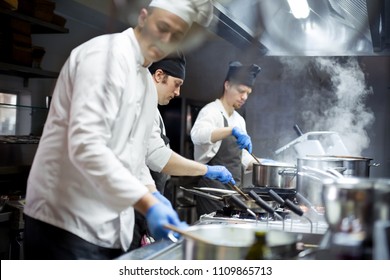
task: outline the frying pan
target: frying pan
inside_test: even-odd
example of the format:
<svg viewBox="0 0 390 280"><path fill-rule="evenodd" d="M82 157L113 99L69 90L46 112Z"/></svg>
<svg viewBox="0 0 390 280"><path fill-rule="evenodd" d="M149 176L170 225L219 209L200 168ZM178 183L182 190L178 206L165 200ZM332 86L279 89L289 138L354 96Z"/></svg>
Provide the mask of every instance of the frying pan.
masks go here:
<svg viewBox="0 0 390 280"><path fill-rule="evenodd" d="M230 190L215 189L209 188L198 188L188 189L181 186L179 188L185 191L193 194L199 196L213 200L219 201L223 203L227 207L232 207L238 210L244 210L242 205L238 205L237 200L241 200L241 202L245 204L246 208L251 210L256 213L265 213L264 209L259 206L253 199L244 200L240 199L241 195L239 195L235 192ZM268 203L270 207L276 208L277 205L275 201L268 199L267 203ZM233 195L235 198L232 199Z"/></svg>

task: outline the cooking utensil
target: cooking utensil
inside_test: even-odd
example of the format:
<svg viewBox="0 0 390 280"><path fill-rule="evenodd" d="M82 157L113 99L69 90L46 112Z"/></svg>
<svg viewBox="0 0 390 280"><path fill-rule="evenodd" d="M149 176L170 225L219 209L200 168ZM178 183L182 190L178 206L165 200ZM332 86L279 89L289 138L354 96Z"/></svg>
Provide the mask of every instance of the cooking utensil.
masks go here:
<svg viewBox="0 0 390 280"><path fill-rule="evenodd" d="M300 208L291 201L292 200L287 199L283 200L277 193L272 190L269 191L270 196L274 198L276 202L277 202L281 205L279 206L285 206L296 214L300 216L302 216L304 213L301 208Z"/></svg>
<svg viewBox="0 0 390 280"><path fill-rule="evenodd" d="M230 198L230 201L237 206L243 210L246 211L250 214L256 219L257 219L257 215L249 208L248 208L246 203L245 203L237 197L234 195L233 194Z"/></svg>
<svg viewBox="0 0 390 280"><path fill-rule="evenodd" d="M343 178L341 179L330 179L324 180L323 185L322 197L325 208L325 217L330 229L334 233L363 234L370 238L372 232L373 224L375 218L374 211L374 185L375 181L367 178Z"/></svg>
<svg viewBox="0 0 390 280"><path fill-rule="evenodd" d="M237 207L233 200L232 202L230 199L231 196L235 196L238 194L225 194L221 196L216 195L205 192L195 189L187 189L182 186L178 187L184 191L206 198L214 200L219 201L225 204L225 207L233 207L240 210L243 208L241 207ZM258 206L254 200L250 199L250 200L241 201L247 206L245 207L251 209L253 212L258 213L264 213L263 209ZM267 203L272 207L276 207L276 203L273 201L268 201Z"/></svg>
<svg viewBox="0 0 390 280"><path fill-rule="evenodd" d="M377 163L371 163L372 158L356 156L330 155L322 156L314 155L310 155L306 158L320 159L327 160L335 159L341 161L344 168L341 172L344 177L348 176L351 177L369 177L370 173L370 167L376 167L381 165Z"/></svg>
<svg viewBox="0 0 390 280"><path fill-rule="evenodd" d="M336 179L337 177L327 170L336 170L342 172L342 170L345 170L342 160L336 158L318 157L304 157L297 159L297 169L296 190L316 207L322 207L323 203L321 198L322 188L322 181L327 178Z"/></svg>
<svg viewBox="0 0 390 280"><path fill-rule="evenodd" d="M296 123L293 127L296 132L298 136L299 137L303 135L303 132L302 131Z"/></svg>
<svg viewBox="0 0 390 280"><path fill-rule="evenodd" d="M254 158L257 163L261 164L260 160L252 153L250 153L253 158Z"/></svg>
<svg viewBox="0 0 390 280"><path fill-rule="evenodd" d="M268 187L288 189L296 189L295 181L296 175L296 170L295 166L287 163L278 162L276 163L268 164L254 163L253 166L252 181L253 185L260 187Z"/></svg>
<svg viewBox="0 0 390 280"><path fill-rule="evenodd" d="M250 199L247 194L246 194L238 187L234 184L230 182L229 181L228 186L229 186L239 193L242 197L244 197L245 200L250 200Z"/></svg>
<svg viewBox="0 0 390 280"><path fill-rule="evenodd" d="M238 193L234 190L219 189L215 188L201 187L194 187L194 189L202 191L211 192L219 193L224 194L236 194Z"/></svg>
<svg viewBox="0 0 390 280"><path fill-rule="evenodd" d="M248 224L230 224L226 225L222 224L208 224L206 225L202 225L190 226L186 231L186 232L211 241L211 243L200 242L193 239L184 237L183 246L183 258L187 260L240 260L244 259L250 247L254 241L254 231L256 228Z"/></svg>
<svg viewBox="0 0 390 280"><path fill-rule="evenodd" d="M249 190L249 196L254 199L254 200L257 204L258 205L266 211L272 215L273 215L280 220L284 221L284 219L277 213L276 212L273 208L268 205L255 191L251 190L250 192Z"/></svg>
<svg viewBox="0 0 390 280"><path fill-rule="evenodd" d="M193 240L198 242L202 242L208 244L210 243L210 240L207 239L192 233L191 231L183 230L173 225L169 224L165 224L164 226L165 228L180 234L185 237Z"/></svg>

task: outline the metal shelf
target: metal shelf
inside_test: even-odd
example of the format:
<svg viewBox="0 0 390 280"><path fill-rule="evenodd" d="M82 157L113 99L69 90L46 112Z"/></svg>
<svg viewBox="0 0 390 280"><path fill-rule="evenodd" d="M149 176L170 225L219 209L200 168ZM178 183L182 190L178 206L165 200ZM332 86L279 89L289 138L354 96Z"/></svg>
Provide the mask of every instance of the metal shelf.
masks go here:
<svg viewBox="0 0 390 280"><path fill-rule="evenodd" d="M0 17L7 18L5 17L19 19L27 22L31 24L31 32L34 34L41 34L68 33L69 29L60 26L26 15L13 11L0 8ZM59 73L40 69L2 62L0 62L0 74L5 75L22 77L24 86L27 87L29 78L46 78L53 79L57 78Z"/></svg>
<svg viewBox="0 0 390 280"><path fill-rule="evenodd" d="M0 16L6 16L15 18L29 22L31 25L32 33L36 34L53 33L68 33L69 29L38 19L27 15L21 14L20 13L0 8Z"/></svg>

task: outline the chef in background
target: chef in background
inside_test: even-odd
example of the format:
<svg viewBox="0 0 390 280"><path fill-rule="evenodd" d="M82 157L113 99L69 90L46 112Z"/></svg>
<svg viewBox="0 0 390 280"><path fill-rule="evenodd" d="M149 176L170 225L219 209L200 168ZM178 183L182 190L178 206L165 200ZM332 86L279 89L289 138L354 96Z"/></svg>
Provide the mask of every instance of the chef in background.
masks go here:
<svg viewBox="0 0 390 280"><path fill-rule="evenodd" d="M150 73L152 74L152 78L156 86L158 97L158 105L163 106L168 105L171 99L179 96L181 87L183 85L185 78L185 69L186 61L184 56L181 52L177 51L165 58L152 64L149 68ZM137 211L135 211L135 223L133 240L129 250L133 250L135 249L153 242L153 238L151 237L147 227L147 223L143 215ZM170 177L169 175L161 172L150 170L153 180L158 191L162 194L164 193L165 186ZM164 122L159 111L156 119L155 117L155 125L160 128L160 135L166 146L169 147L169 138L167 137Z"/></svg>
<svg viewBox="0 0 390 280"><path fill-rule="evenodd" d="M148 168L173 175L202 175L225 182L232 181L231 173L221 166L209 166L185 159L166 147L159 134L159 127L153 124L157 113L157 92L148 68L155 61L161 60L178 47L193 22L207 26L213 14L211 1L203 0L152 0L148 7L140 10L137 27L128 29L120 33L98 36L75 48L61 70L52 97L52 102L42 136L29 175L26 194L24 240L25 259L114 259L129 249L133 237L134 209L145 215L151 233L156 239L167 238L169 231L163 226L169 224L182 228L189 226L181 221L167 199L157 191Z"/></svg>
<svg viewBox="0 0 390 280"><path fill-rule="evenodd" d="M260 71L260 67L254 64L250 65L243 65L238 61L234 61L229 64L228 72L223 84L223 89L222 96L214 101L204 106L200 111L191 130L191 138L194 145L194 159L199 162L210 165L224 165L230 170L237 185L239 185L241 180L242 169L250 171L255 160L252 155L252 144L251 139L246 130L246 124L244 119L236 110L241 108L245 103L252 92L256 77ZM197 196L196 197L197 212L199 216L205 214L210 213L223 208L224 203ZM203 187L225 189L232 189L225 184L204 178L199 178L198 187Z"/></svg>

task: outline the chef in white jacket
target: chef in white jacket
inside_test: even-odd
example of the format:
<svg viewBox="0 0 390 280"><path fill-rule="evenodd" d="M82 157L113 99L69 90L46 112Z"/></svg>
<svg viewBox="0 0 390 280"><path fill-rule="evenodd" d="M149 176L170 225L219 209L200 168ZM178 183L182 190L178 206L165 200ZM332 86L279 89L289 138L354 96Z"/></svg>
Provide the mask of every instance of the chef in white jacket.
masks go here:
<svg viewBox="0 0 390 280"><path fill-rule="evenodd" d="M233 180L230 172L222 166L209 166L185 159L165 146L160 136L158 127L153 125L157 110L157 95L155 87L147 67L153 62L162 59L176 48L194 21L204 25L208 24L212 15L212 4L207 0L153 0L148 7L140 11L137 26L120 33L96 37L74 49L60 72L52 97L51 107L29 176L26 195L24 245L26 259L113 259L129 248L133 234L134 208L145 215L150 231L156 239L166 238L169 231L163 227L166 223L185 228L186 224L180 221L177 214L166 199L156 190L148 168L174 175L202 175L225 182Z"/></svg>

